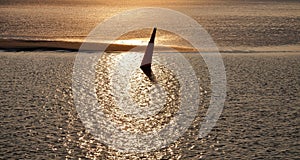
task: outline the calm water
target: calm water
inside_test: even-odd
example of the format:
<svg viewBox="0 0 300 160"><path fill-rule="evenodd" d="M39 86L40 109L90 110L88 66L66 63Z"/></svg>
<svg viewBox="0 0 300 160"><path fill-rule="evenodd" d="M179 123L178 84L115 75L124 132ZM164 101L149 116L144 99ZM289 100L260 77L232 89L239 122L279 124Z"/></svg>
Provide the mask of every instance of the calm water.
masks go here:
<svg viewBox="0 0 300 160"><path fill-rule="evenodd" d="M194 18L210 33L220 50L230 52L222 55L225 64L227 79L227 96L223 112L217 124L207 137L202 139L198 138L198 130L207 110L211 93L209 74L203 59L199 55L191 54L183 54L192 66L199 81L200 105L195 119L185 134L175 142L161 149L147 153L121 153L95 139L85 128L76 110L72 89L72 79L73 67L76 54L67 50L55 51L22 51L16 52L0 51L0 104L2 111L0 115L1 132L0 137L0 159L76 159L80 158L94 159L251 159L255 158L272 159L299 159L299 140L300 72L299 68L300 58L299 54L300 30L300 3L296 1L238 1L224 2L220 1L208 2L191 1L187 3L182 1L172 1L172 3L152 1L140 2L126 2L87 1L83 2L63 0L55 1L34 1L29 0L25 2L0 0L0 38L17 40L82 41L91 30L100 22L107 18L125 10L148 6L171 8L182 12ZM180 85L172 71L160 65L155 65L154 70L159 77L158 81L169 94L163 95L157 94L154 103L166 103L164 110L158 113L154 120L140 121L121 114L116 106L110 93L109 83L120 83L109 78L109 74L117 69L112 65L118 63L121 56L137 58L141 55L131 51L130 53L106 54L96 68L97 96L105 111L128 131L137 132L141 131L148 132L154 129L160 129L173 118L180 102L178 98ZM151 97L142 91L151 91L158 92L139 70L135 71L129 83L132 88L130 92L134 102L142 106L147 106ZM181 43L180 40L166 34L158 36L161 44L175 42ZM124 39L137 37L145 38L141 31L130 35L125 35ZM167 61L169 57L156 57ZM174 60L178 65L183 61ZM189 74L182 78L190 79ZM132 65L136 63L132 62L124 65ZM120 92L120 87L115 89Z"/></svg>
<svg viewBox="0 0 300 160"><path fill-rule="evenodd" d="M295 1L233 1L225 3L221 1L207 2L189 1L191 2L173 1L169 3L160 3L153 1L144 4L132 2L116 2L112 3L103 1L90 1L86 2L62 0L57 2L45 1L40 1L34 2L30 1L22 2L1 0L0 11L0 38L5 39L28 39L67 40L79 41L85 38L90 31L99 23L105 19L127 9L132 9L142 7L161 7L173 9L181 12L196 19L211 35L216 43L221 47L248 46L270 46L299 44L300 22L300 7L299 2Z"/></svg>

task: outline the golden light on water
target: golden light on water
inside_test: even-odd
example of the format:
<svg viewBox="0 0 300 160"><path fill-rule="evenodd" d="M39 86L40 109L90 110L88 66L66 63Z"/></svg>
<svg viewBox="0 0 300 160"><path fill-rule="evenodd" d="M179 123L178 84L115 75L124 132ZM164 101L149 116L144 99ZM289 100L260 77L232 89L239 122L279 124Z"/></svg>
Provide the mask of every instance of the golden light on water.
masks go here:
<svg viewBox="0 0 300 160"><path fill-rule="evenodd" d="M146 46L148 43L148 39L140 38L142 39L133 39L121 40L117 40L113 42L114 44L127 45L131 45L142 46Z"/></svg>
<svg viewBox="0 0 300 160"><path fill-rule="evenodd" d="M129 0L125 1L107 0L49 0L39 1L1 0L0 29L0 59L1 71L0 90L1 120L0 159L203 159L250 159L265 158L296 159L299 155L299 143L295 140L299 135L299 107L300 23L300 1L293 0L283 1L264 1L178 0ZM167 65L183 63L183 59L173 60L173 50L180 52L188 61L194 69L200 85L200 103L196 118L185 133L177 140L163 148L146 153L123 153L111 147L104 140L115 142L123 136L102 135L107 138L99 140L88 130L80 117L74 101L76 97L73 91L73 71L78 50L94 27L113 16L122 12L142 7L155 7L173 9L191 17L204 27L212 37L222 54L228 79L226 86L228 87L224 111L213 130L207 137L199 139L199 128L203 125L210 103L212 83L207 65L201 56L196 54L190 44L178 35L160 29L159 24L155 48L155 54L158 60L169 61ZM122 77L128 73L117 69L132 65L132 62L140 63L139 59L131 59L143 55L154 26L129 32L116 39L111 39L112 33L117 32L120 27L116 25L109 25L110 31L102 34L87 42L105 51L98 66L86 67L87 72L77 72L79 77L83 77L80 84L90 81L96 86L96 95L106 116L122 129L135 134L151 133L160 130L175 119L179 109L180 97L190 97L191 93L183 94L179 90L181 86L176 79L191 80L190 74L175 74L175 71L184 70L184 66L172 70L157 62L153 66L153 70L162 87L152 84L138 67L130 72L131 76L127 84L131 87L128 94L136 106L136 110L149 110L149 118L137 118L124 111L119 104L125 101L111 101L122 96L111 96L112 91L122 91L122 81L111 81ZM189 27L188 23L174 17L176 23L170 27L175 28L183 26ZM84 97L79 102L92 95L79 88L78 97ZM154 20L169 23L170 19L163 20L163 14ZM92 68L97 68L96 77L90 78ZM159 104L160 110L156 110L151 104ZM88 106L83 113L93 113ZM124 144L133 142L125 138ZM103 121L97 121L102 123L98 127L105 126ZM140 22L149 21L142 17ZM100 48L108 45L108 50ZM83 64L91 59L83 59ZM109 73L119 73L114 77ZM84 53L91 55L89 51Z"/></svg>
<svg viewBox="0 0 300 160"><path fill-rule="evenodd" d="M131 31L121 36L116 40L113 42L111 43L115 44L128 45L145 46L147 45L149 40L149 36L151 35L152 29L153 28L144 28L146 29L134 30L136 31ZM178 35L166 30L158 29L155 42L155 46L174 46L175 44L178 46L187 47L191 47L191 45L184 39Z"/></svg>

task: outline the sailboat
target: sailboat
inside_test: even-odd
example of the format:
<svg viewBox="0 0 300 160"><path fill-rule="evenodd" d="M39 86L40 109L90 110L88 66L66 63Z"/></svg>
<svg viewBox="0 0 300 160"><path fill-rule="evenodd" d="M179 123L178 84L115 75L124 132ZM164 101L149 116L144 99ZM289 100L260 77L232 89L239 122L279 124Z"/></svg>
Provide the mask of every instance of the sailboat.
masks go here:
<svg viewBox="0 0 300 160"><path fill-rule="evenodd" d="M154 76L151 68L153 52L154 48L154 44L156 32L157 28L155 27L153 30L151 37L146 49L143 59L141 63L140 68L151 81L154 81Z"/></svg>

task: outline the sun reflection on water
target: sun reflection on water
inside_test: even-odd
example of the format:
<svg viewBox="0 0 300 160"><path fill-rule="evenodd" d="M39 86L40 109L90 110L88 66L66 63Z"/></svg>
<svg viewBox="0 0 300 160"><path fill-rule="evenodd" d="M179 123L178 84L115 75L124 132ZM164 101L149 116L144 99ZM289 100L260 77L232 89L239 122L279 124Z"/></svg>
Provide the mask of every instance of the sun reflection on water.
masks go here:
<svg viewBox="0 0 300 160"><path fill-rule="evenodd" d="M133 70L129 83L130 89L130 95L135 103L137 103L140 108L149 108L150 104L151 98L157 98L156 102L164 105L158 110L153 110L154 115L149 118L138 118L126 115L120 111L115 102L109 95L112 94L109 82L112 73L111 71L116 69L114 65L122 59L125 65L132 65L130 61L131 56L142 57L144 53L125 52L123 53L105 53L101 58L101 63L98 64L96 68L96 73L97 95L100 103L104 104L103 109L106 114L117 124L122 127L121 128L130 132L142 132L146 133L154 130L158 130L166 124L170 122L178 110L178 106L180 103L179 93L180 84L178 83L176 75L169 69L158 63L154 63L153 70L158 79L158 83L163 87L157 89L154 83L152 85L147 76L145 76L141 70ZM122 159L126 158L133 159L139 159L142 157L149 159L158 159L170 157L175 158L180 158L182 154L176 152L181 152L180 146L181 148L183 144L183 141L190 141L190 139L181 138L177 141L156 151L145 153L127 153L119 152L97 140L83 127L81 126L79 118L77 115L69 115L71 118L69 123L69 127L71 132L67 134L66 141L64 145L67 149L68 156L66 156L67 159L77 157L92 159ZM166 91L166 95L161 95L158 90L162 89ZM168 55L159 57L162 58L169 58L169 53ZM137 58L135 63L140 63ZM77 155L77 153L81 153L81 155Z"/></svg>

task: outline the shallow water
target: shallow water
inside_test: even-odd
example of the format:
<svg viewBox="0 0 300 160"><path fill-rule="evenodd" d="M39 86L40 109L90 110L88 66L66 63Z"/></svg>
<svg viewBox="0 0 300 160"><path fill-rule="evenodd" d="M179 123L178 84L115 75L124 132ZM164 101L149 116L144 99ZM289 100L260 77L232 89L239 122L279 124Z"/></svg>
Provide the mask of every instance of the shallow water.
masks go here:
<svg viewBox="0 0 300 160"><path fill-rule="evenodd" d="M198 130L209 103L209 96L210 92L208 74L203 61L192 54L184 56L192 63L199 67L195 70L203 91L207 91L199 108L196 118L186 133L175 142L160 150L147 153L125 153L117 152L96 140L86 130L78 116L73 101L71 84L74 54L70 53L40 52L21 52L13 53L1 52L1 79L0 84L1 91L0 102L2 111L0 116L2 129L0 141L0 157L4 159L13 158L41 159L58 158L80 158L123 159L128 158L132 159L145 158L149 159L186 158L196 159L200 158L215 159L227 159L240 158L244 159L259 158L271 159L276 158L297 158L299 154L299 107L299 74L299 54L222 54L227 72L228 90L225 106L221 116L213 130L208 136L202 139L198 139Z"/></svg>
<svg viewBox="0 0 300 160"><path fill-rule="evenodd" d="M215 1L211 2L205 1L187 1L174 0L168 3L164 3L156 1L144 1L145 4L130 1L128 2L116 2L112 3L100 0L96 1L74 1L62 0L58 2L54 1L25 1L5 1L0 4L0 39L10 39L49 40L80 41L84 39L93 28L106 19L123 11L143 7L160 7L173 9L189 16L193 18L207 30L219 47L250 46L270 46L299 44L300 24L299 16L300 12L299 2L295 1L237 1ZM169 37L165 37L164 41L174 41ZM101 36L109 36L109 33ZM180 22L177 23L181 26Z"/></svg>
<svg viewBox="0 0 300 160"><path fill-rule="evenodd" d="M110 2L102 0L90 1L70 0L46 1L36 1L0 0L0 40L18 40L19 45L29 40L32 46L27 43L28 50L22 48L16 52L16 41L11 41L10 52L0 51L0 104L2 111L0 115L0 159L69 159L73 158L104 159L257 159L299 159L299 145L300 67L299 37L300 31L300 6L298 1L289 0L285 1L187 1L173 0L172 2L146 1L118 1ZM72 86L73 67L76 54L74 50L95 26L107 18L125 10L148 6L174 9L192 17L207 30L221 51L226 70L227 82L227 95L224 109L216 125L206 138L198 139L198 131L208 108L211 91L209 74L205 63L202 58L195 54L183 54L195 71L199 85L199 106L194 120L185 133L176 141L160 149L146 153L122 153L96 139L86 128L75 107ZM128 81L131 90L128 91L133 99L131 103L139 104L140 111L150 106L151 112L146 115L135 113L130 117L123 114L116 104L121 106L123 101L129 103L122 95L115 93L122 93L121 85L109 89L111 83L122 84L116 79L124 77L117 74L117 78L110 80L108 74L114 75L116 68L113 64L118 64L120 57L130 60L139 59L140 55L123 53L105 55L104 65L98 64L95 80L97 97L108 115L125 130L132 132L141 132L148 133L154 130L158 130L173 120L180 106L181 86L179 79L190 80L190 75L181 77L174 70L158 64L153 66L159 85L152 84L137 68ZM182 46L186 45L178 37L158 31L157 44L162 45L168 44ZM124 35L123 39L132 41L119 41L122 43L148 41L148 32L138 31L132 34ZM160 115L147 120L142 117L154 114ZM162 111L153 104L164 104ZM117 96L117 104L111 101ZM162 83L167 79L170 85ZM172 60L165 56L163 60ZM115 139L107 137L107 141ZM183 62L174 60L177 64ZM39 48L43 42L43 47Z"/></svg>

